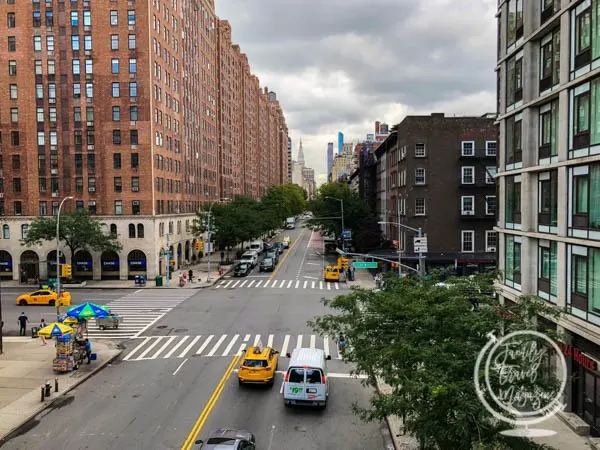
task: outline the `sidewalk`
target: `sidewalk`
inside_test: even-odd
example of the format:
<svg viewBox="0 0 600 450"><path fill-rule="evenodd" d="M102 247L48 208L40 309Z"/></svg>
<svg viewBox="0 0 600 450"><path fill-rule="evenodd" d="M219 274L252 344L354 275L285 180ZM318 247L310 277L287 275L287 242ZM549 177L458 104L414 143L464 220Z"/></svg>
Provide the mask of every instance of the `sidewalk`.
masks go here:
<svg viewBox="0 0 600 450"><path fill-rule="evenodd" d="M53 340L47 339L48 345L42 347L40 339L34 339L26 337L3 337L4 353L0 355L0 446L7 436L55 402L66 401L65 394L90 377L120 355L121 350L101 342L92 341L92 351L98 355L98 359L89 365L85 364L76 371L63 374L56 374L52 369L52 362L55 356L55 346ZM52 394L42 403L40 388L49 380L52 387ZM54 378L58 378L58 392L54 392Z"/></svg>
<svg viewBox="0 0 600 450"><path fill-rule="evenodd" d="M347 281L347 285L350 287L355 287L364 289L371 290L376 288L376 284L373 276L368 269L355 269L354 276L355 274L355 281Z"/></svg>

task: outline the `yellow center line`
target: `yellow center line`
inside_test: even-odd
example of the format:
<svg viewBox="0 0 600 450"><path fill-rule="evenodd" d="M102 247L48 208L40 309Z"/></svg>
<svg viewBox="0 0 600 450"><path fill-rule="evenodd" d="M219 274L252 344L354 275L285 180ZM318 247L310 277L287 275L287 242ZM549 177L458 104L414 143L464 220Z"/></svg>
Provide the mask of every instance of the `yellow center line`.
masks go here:
<svg viewBox="0 0 600 450"><path fill-rule="evenodd" d="M224 389L224 385L227 380L233 371L241 356L242 355L236 355L227 368L223 376L216 387L185 441L180 450L190 450L194 444L196 439L200 433L207 419Z"/></svg>
<svg viewBox="0 0 600 450"><path fill-rule="evenodd" d="M299 235L293 243L289 247L286 253L274 270L268 280L272 280L276 275L279 269L283 264L286 259L296 245L300 240L306 231L306 229L302 229L301 233Z"/></svg>

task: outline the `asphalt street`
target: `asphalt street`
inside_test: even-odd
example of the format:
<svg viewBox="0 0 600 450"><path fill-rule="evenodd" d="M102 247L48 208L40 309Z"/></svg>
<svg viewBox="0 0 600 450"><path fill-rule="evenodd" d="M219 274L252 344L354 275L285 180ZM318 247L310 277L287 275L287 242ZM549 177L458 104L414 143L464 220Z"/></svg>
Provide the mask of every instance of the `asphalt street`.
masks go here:
<svg viewBox="0 0 600 450"><path fill-rule="evenodd" d="M48 410L2 446L3 450L56 448L117 449L163 449L196 448L183 444L205 436L211 429L228 426L248 429L256 435L258 449L385 449L380 423L364 424L352 412L352 403L367 405L372 391L363 387L359 379L349 378L350 366L338 358L334 342L315 335L305 322L327 311L320 299L347 292L342 290L282 289L277 286L273 288L243 289L204 289L179 304L145 331L140 338L130 340L120 360L74 390L60 410ZM285 408L280 390L284 371L289 360L282 355L276 380L272 388L239 387L236 378L240 348L257 340L266 345L270 342L280 351L285 344L288 352L298 346L328 348L333 357L328 366L331 392L326 411ZM288 280L321 278L323 258L319 244L310 230L298 228L289 232L293 245L283 254L276 272L266 274L266 278Z"/></svg>
<svg viewBox="0 0 600 450"><path fill-rule="evenodd" d="M3 330L5 335L18 335L19 329L17 318L24 311L30 320L29 326L37 326L43 317L47 323L56 320L56 308L51 306L20 306L16 304L16 299L19 295L36 290L34 286L20 288L3 288L0 297L4 326ZM74 289L69 291L72 297L71 304L75 305L90 301L94 303L103 305L130 293L131 289ZM61 312L65 313L65 308L61 307Z"/></svg>

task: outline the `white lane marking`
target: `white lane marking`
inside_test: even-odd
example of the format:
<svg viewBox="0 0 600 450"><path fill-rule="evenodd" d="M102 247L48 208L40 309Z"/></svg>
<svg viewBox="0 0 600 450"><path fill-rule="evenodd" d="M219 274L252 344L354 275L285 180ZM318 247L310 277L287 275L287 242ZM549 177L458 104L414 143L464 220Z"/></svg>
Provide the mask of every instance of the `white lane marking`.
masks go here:
<svg viewBox="0 0 600 450"><path fill-rule="evenodd" d="M201 337L202 336L196 336L192 341L178 356L178 358L183 358L191 349Z"/></svg>
<svg viewBox="0 0 600 450"><path fill-rule="evenodd" d="M312 284L311 288L314 289L315 287L315 281L310 282L312 283Z"/></svg>
<svg viewBox="0 0 600 450"><path fill-rule="evenodd" d="M303 285L303 289L306 289L308 281L305 280Z"/></svg>
<svg viewBox="0 0 600 450"><path fill-rule="evenodd" d="M240 280L236 281L231 287L231 288L235 288L240 282Z"/></svg>
<svg viewBox="0 0 600 450"><path fill-rule="evenodd" d="M311 335L310 340L310 348L313 349L315 348L316 342L316 337L315 335Z"/></svg>
<svg viewBox="0 0 600 450"><path fill-rule="evenodd" d="M227 335L225 334L224 333L215 344L208 354L204 356L213 356L216 352L224 340L226 339Z"/></svg>
<svg viewBox="0 0 600 450"><path fill-rule="evenodd" d="M324 352L326 356L329 355L330 355L329 348L329 337L330 336L326 335L324 337Z"/></svg>
<svg viewBox="0 0 600 450"><path fill-rule="evenodd" d="M225 349L222 355L223 356L227 356L230 351L235 344L239 337L239 334L236 334L232 339Z"/></svg>
<svg viewBox="0 0 600 450"><path fill-rule="evenodd" d="M246 334L238 350L238 353L240 353L244 351L249 340L251 336L250 334Z"/></svg>
<svg viewBox="0 0 600 450"><path fill-rule="evenodd" d="M322 290L323 290L323 281L319 281L319 289Z"/></svg>
<svg viewBox="0 0 600 450"><path fill-rule="evenodd" d="M281 385L279 393L280 392L281 395L283 392L285 379L283 379Z"/></svg>
<svg viewBox="0 0 600 450"><path fill-rule="evenodd" d="M250 282L248 286L249 288L253 286L252 285L258 280L250 280Z"/></svg>
<svg viewBox="0 0 600 450"><path fill-rule="evenodd" d="M183 366L188 360L187 357L178 367L173 373L172 375L175 376Z"/></svg>
<svg viewBox="0 0 600 450"><path fill-rule="evenodd" d="M341 373L329 372L326 377L332 378L336 378L357 379L368 379L367 375L361 374ZM286 372L286 371L279 370L275 372L276 374L285 376ZM234 369L232 372L237 373L239 369ZM281 394L283 391L283 381L282 383L282 387L280 391Z"/></svg>
<svg viewBox="0 0 600 450"><path fill-rule="evenodd" d="M268 284L273 280L266 280L265 284L263 286L265 289L268 285Z"/></svg>
<svg viewBox="0 0 600 450"><path fill-rule="evenodd" d="M176 336L173 336L169 337L163 346L153 355L148 359L156 359L171 343L175 340Z"/></svg>
<svg viewBox="0 0 600 450"><path fill-rule="evenodd" d="M293 280L290 280L287 287L289 289L291 286L293 282Z"/></svg>
<svg viewBox="0 0 600 450"><path fill-rule="evenodd" d="M321 263L309 262L306 264L311 265L321 265Z"/></svg>
<svg viewBox="0 0 600 450"><path fill-rule="evenodd" d="M215 289L219 289L225 282L226 281L221 281L215 288Z"/></svg>
<svg viewBox="0 0 600 450"><path fill-rule="evenodd" d="M255 347L259 344L261 335L259 334L255 336L254 342L253 346Z"/></svg>
<svg viewBox="0 0 600 450"><path fill-rule="evenodd" d="M331 284L329 283L327 283L327 290L331 290Z"/></svg>
<svg viewBox="0 0 600 450"><path fill-rule="evenodd" d="M281 352L281 355L286 355L290 339L290 335L285 335L284 341Z"/></svg>
<svg viewBox="0 0 600 450"><path fill-rule="evenodd" d="M260 282L259 280L255 287L257 288L260 287L260 286L264 280L260 280Z"/></svg>
<svg viewBox="0 0 600 450"><path fill-rule="evenodd" d="M296 289L300 287L299 286L300 280L297 280L295 286Z"/></svg>
<svg viewBox="0 0 600 450"><path fill-rule="evenodd" d="M147 344L147 342L149 342L151 338L149 337L147 337L127 355L123 358L124 361L128 360L141 348Z"/></svg>
<svg viewBox="0 0 600 450"><path fill-rule="evenodd" d="M134 291L134 294L136 294L143 291L143 289L141 289Z"/></svg>
<svg viewBox="0 0 600 450"><path fill-rule="evenodd" d="M316 280L318 279L317 277L309 276L304 276L304 278Z"/></svg>
<svg viewBox="0 0 600 450"><path fill-rule="evenodd" d="M313 232L311 232L311 236L310 237L306 248L305 249L298 271L298 275L301 273L305 260L307 253L311 243L312 239Z"/></svg>
<svg viewBox="0 0 600 450"><path fill-rule="evenodd" d="M200 355L209 344L212 340L214 337L214 335L210 335L196 352L196 355Z"/></svg>
<svg viewBox="0 0 600 450"><path fill-rule="evenodd" d="M267 346L272 348L273 346L274 335L272 334L271 333L268 337L268 341Z"/></svg>
<svg viewBox="0 0 600 450"><path fill-rule="evenodd" d="M175 347L170 350L163 358L169 358L172 354L176 352L179 347L181 347L182 344L188 340L190 336L184 336L175 346Z"/></svg>
<svg viewBox="0 0 600 450"><path fill-rule="evenodd" d="M277 282L280 280L274 280L272 285L271 288L273 288L277 287ZM285 282L285 280L282 281Z"/></svg>
<svg viewBox="0 0 600 450"><path fill-rule="evenodd" d="M297 339L297 343L296 348L300 348L302 347L303 335L299 334L301 335L298 335Z"/></svg>
<svg viewBox="0 0 600 450"><path fill-rule="evenodd" d="M167 314L165 313L163 313L158 316L151 322L146 326L143 328L134 336L132 337L136 338L140 336L142 334L149 328L155 324L157 322L163 317Z"/></svg>
<svg viewBox="0 0 600 450"><path fill-rule="evenodd" d="M135 358L139 360L146 359L145 356L155 347L162 341L162 337L158 337L156 338L155 338L153 343L137 358Z"/></svg>
<svg viewBox="0 0 600 450"><path fill-rule="evenodd" d="M335 284L336 285L334 285L336 290L339 290L339 285L337 281Z"/></svg>
<svg viewBox="0 0 600 450"><path fill-rule="evenodd" d="M245 279L247 280L244 280L240 286L241 287L239 288L244 287L245 284L248 283L249 280Z"/></svg>
<svg viewBox="0 0 600 450"><path fill-rule="evenodd" d="M225 285L224 288L226 288L234 281L232 280L228 281Z"/></svg>

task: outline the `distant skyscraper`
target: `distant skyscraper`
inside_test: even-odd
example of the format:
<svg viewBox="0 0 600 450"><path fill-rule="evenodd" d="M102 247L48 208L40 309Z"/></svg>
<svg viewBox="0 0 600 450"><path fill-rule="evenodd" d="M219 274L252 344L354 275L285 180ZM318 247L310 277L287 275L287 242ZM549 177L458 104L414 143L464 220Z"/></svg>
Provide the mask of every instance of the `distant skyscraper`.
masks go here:
<svg viewBox="0 0 600 450"><path fill-rule="evenodd" d="M304 166L305 163L303 151L302 140L300 139L299 143L299 147L297 159L297 162L303 166Z"/></svg>
<svg viewBox="0 0 600 450"><path fill-rule="evenodd" d="M332 169L334 152L334 146L333 142L329 142L331 143L328 143L327 152L327 175L329 181L329 177L330 179Z"/></svg>
<svg viewBox="0 0 600 450"><path fill-rule="evenodd" d="M344 134L341 132L339 132L338 135L338 153L341 154L343 149L344 141Z"/></svg>

